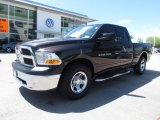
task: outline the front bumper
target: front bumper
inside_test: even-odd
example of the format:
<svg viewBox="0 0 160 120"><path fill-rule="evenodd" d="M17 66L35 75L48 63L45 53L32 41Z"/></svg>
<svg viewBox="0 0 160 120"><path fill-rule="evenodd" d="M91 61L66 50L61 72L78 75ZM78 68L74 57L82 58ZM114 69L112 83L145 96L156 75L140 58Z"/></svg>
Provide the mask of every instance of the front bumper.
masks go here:
<svg viewBox="0 0 160 120"><path fill-rule="evenodd" d="M53 89L57 87L60 79L61 74L57 74L57 73L55 74L50 72L51 70L50 68L46 67L39 67L29 68L25 69L26 66L24 66L20 64L16 63L18 62L13 62L12 65L13 71L13 75L16 80L20 83L20 85L32 90L42 91L47 90Z"/></svg>

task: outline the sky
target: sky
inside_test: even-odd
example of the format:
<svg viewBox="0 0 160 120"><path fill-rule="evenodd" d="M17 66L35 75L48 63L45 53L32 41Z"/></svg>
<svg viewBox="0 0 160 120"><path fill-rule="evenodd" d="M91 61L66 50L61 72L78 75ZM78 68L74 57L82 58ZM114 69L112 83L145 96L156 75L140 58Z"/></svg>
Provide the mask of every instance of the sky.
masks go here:
<svg viewBox="0 0 160 120"><path fill-rule="evenodd" d="M90 18L92 18L97 20L99 21L93 22L93 24L98 23L108 23L115 24L127 27L131 35L132 35L137 38L140 37L145 39L146 37L151 36L160 36L160 0L31 0L33 1L41 3L71 11L79 13L86 15Z"/></svg>

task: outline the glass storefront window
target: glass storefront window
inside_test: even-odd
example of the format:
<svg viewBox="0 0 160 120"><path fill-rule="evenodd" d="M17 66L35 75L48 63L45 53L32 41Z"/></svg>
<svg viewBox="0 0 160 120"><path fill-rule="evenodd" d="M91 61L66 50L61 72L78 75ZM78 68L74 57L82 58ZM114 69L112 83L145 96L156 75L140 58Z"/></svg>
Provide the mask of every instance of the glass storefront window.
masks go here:
<svg viewBox="0 0 160 120"><path fill-rule="evenodd" d="M24 21L28 21L28 10L23 8L15 7L15 19L18 20Z"/></svg>
<svg viewBox="0 0 160 120"><path fill-rule="evenodd" d="M29 40L33 40L36 39L36 35L30 34L29 33L28 38Z"/></svg>
<svg viewBox="0 0 160 120"><path fill-rule="evenodd" d="M18 41L24 41L22 42L28 41L28 34L19 34L20 40Z"/></svg>
<svg viewBox="0 0 160 120"><path fill-rule="evenodd" d="M29 27L28 22L16 21L15 22L12 20L10 20L10 42L13 41L15 40L13 39L17 39L17 41L24 41L28 40L28 25Z"/></svg>
<svg viewBox="0 0 160 120"><path fill-rule="evenodd" d="M61 17L61 31L64 35L65 34L69 32L73 29L81 25L82 24L86 23L84 22L83 22L80 20L72 19L74 18Z"/></svg>
<svg viewBox="0 0 160 120"><path fill-rule="evenodd" d="M10 19L14 19L14 13L15 9L14 11L14 6L10 6L9 11L9 17Z"/></svg>
<svg viewBox="0 0 160 120"><path fill-rule="evenodd" d="M54 34L44 34L44 38L54 38Z"/></svg>
<svg viewBox="0 0 160 120"><path fill-rule="evenodd" d="M62 27L68 27L69 25L68 26L69 22L64 21L64 26Z"/></svg>
<svg viewBox="0 0 160 120"><path fill-rule="evenodd" d="M17 21L15 21L14 26L14 27L17 31L19 34L27 34L28 24L27 22Z"/></svg>
<svg viewBox="0 0 160 120"><path fill-rule="evenodd" d="M3 44L8 44L8 42L21 42L36 39L37 36L36 35L37 33L35 31L37 27L36 20L36 11L22 8L10 5L1 4L0 2L0 18L7 18L8 20L8 14L9 12L9 32L7 33L0 33L0 46L1 48ZM9 7L9 11L8 12L8 7Z"/></svg>
<svg viewBox="0 0 160 120"><path fill-rule="evenodd" d="M4 33L0 33L0 46L1 48L3 44L7 44L8 42L8 34Z"/></svg>
<svg viewBox="0 0 160 120"><path fill-rule="evenodd" d="M61 31L65 34L71 31L73 28L69 28L63 27L62 26Z"/></svg>
<svg viewBox="0 0 160 120"><path fill-rule="evenodd" d="M36 28L36 24L30 23L29 24L28 35L28 39L36 39L36 34L35 30Z"/></svg>
<svg viewBox="0 0 160 120"><path fill-rule="evenodd" d="M68 19L65 17L63 17L64 22L66 20Z"/></svg>
<svg viewBox="0 0 160 120"><path fill-rule="evenodd" d="M8 5L2 4L0 4L0 17L4 18L8 18Z"/></svg>
<svg viewBox="0 0 160 120"><path fill-rule="evenodd" d="M10 34L9 37L9 43L12 42L21 42L19 34Z"/></svg>
<svg viewBox="0 0 160 120"><path fill-rule="evenodd" d="M17 34L18 33L15 27L15 22L12 20L10 20L9 23L9 28L10 28L9 32L12 33Z"/></svg>
<svg viewBox="0 0 160 120"><path fill-rule="evenodd" d="M29 22L36 23L36 11L30 10L29 11Z"/></svg>

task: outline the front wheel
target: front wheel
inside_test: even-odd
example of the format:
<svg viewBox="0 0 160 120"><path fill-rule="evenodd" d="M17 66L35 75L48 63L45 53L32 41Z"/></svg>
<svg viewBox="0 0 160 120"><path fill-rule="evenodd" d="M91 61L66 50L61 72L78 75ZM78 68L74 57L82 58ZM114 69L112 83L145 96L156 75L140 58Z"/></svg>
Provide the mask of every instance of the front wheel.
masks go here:
<svg viewBox="0 0 160 120"><path fill-rule="evenodd" d="M72 65L68 67L66 71L63 72L65 72L62 76L61 80L62 80L58 87L59 90L62 95L71 99L76 99L80 98L86 94L88 90L92 80L92 76L90 71L88 67L82 64L76 63L78 64L72 64Z"/></svg>
<svg viewBox="0 0 160 120"><path fill-rule="evenodd" d="M142 56L137 64L134 68L134 73L137 74L141 75L145 72L146 66L146 59Z"/></svg>

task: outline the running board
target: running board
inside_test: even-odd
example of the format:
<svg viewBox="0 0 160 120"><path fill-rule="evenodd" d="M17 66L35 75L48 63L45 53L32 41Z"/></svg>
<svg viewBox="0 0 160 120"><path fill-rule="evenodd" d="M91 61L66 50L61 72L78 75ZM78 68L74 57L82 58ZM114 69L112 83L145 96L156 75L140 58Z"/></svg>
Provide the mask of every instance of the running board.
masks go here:
<svg viewBox="0 0 160 120"><path fill-rule="evenodd" d="M113 76L106 78L99 79L95 79L96 82L99 82L107 80L121 76L127 74L131 72L129 71L127 71L127 72L119 74L117 74Z"/></svg>

